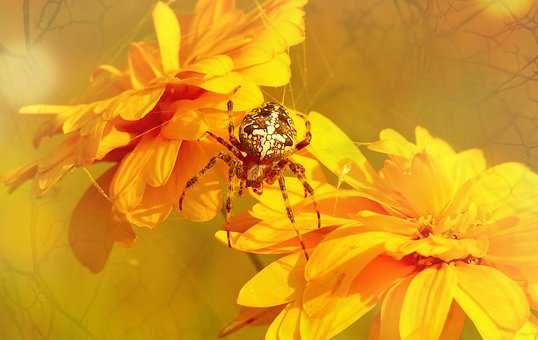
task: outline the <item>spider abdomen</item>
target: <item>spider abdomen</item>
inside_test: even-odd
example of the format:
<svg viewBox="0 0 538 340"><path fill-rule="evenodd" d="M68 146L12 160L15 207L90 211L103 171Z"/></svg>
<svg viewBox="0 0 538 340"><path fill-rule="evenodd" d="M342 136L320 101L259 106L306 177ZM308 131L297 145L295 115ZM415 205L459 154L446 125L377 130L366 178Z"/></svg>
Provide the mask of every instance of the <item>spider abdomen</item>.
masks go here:
<svg viewBox="0 0 538 340"><path fill-rule="evenodd" d="M276 161L288 156L293 149L297 132L287 110L279 104L271 102L266 102L260 107L252 111L246 115L241 124L239 131L239 139L244 151L261 162L268 161Z"/></svg>

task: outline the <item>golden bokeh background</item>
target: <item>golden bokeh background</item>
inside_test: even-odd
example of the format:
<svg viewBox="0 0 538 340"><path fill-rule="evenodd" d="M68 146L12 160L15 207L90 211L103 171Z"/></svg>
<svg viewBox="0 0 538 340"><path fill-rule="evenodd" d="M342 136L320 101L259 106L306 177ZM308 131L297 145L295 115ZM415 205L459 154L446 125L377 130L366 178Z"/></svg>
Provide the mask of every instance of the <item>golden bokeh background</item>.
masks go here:
<svg viewBox="0 0 538 340"><path fill-rule="evenodd" d="M459 149L479 147L485 150L490 164L506 161L521 161L538 170L538 6L534 0L311 0L307 7L307 36L305 44L292 49L293 69L292 84L284 90L267 91L267 97L273 96L302 111L316 110L330 117L357 142L373 140L381 129L391 127L410 137L416 125L422 125ZM137 229L138 239L131 248L115 247L105 268L100 274L92 274L75 260L67 240L67 228L72 210L91 182L85 171L77 170L68 175L57 188L41 199L32 198L30 184L9 195L5 189L0 189L0 339L212 339L237 311L234 302L239 288L256 270L246 255L226 248L213 239L213 233L222 225L222 217L205 224L192 224L173 216L156 230ZM154 0L2 0L0 6L0 173L4 173L43 154L57 143L57 139L50 140L39 150L33 150L31 139L40 121L37 117L18 116L17 111L21 105L36 103L65 103L76 99L86 86L89 74L96 65L107 62L123 67L125 47L134 39L153 39L149 16ZM337 339L367 339L369 323L366 317ZM228 339L259 339L264 329L248 329L233 335ZM179 13L189 13L195 2L178 0L171 4ZM463 339L479 338L473 326L467 322ZM254 8L256 0L238 1L241 7ZM95 176L107 168L104 164L90 169Z"/></svg>

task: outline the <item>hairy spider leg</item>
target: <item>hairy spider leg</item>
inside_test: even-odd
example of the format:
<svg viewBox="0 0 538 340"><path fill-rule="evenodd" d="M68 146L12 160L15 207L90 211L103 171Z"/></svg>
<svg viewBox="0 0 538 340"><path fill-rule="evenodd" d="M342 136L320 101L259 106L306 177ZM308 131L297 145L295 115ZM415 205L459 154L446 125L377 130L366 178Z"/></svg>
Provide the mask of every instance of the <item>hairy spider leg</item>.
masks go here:
<svg viewBox="0 0 538 340"><path fill-rule="evenodd" d="M234 123L232 117L233 107L233 103L230 99L227 103L228 126L228 136L230 143L238 149L240 150L241 149L241 145L239 141L235 136L235 128Z"/></svg>
<svg viewBox="0 0 538 340"><path fill-rule="evenodd" d="M228 153L220 152L209 160L208 162L197 174L187 181L179 200L179 210L182 210L182 206L185 195L188 190L198 182L199 178L203 177L206 173L209 170L215 166L217 160L220 159L224 161L229 167L233 167L234 164L232 158Z"/></svg>
<svg viewBox="0 0 538 340"><path fill-rule="evenodd" d="M301 233L297 227L294 215L291 206L288 196L284 176L280 174L279 180L279 184L282 195L283 201L284 201L288 218L290 221L296 234L306 260L308 261L309 257L307 253L306 248Z"/></svg>
<svg viewBox="0 0 538 340"><path fill-rule="evenodd" d="M311 128L311 124L310 121L307 116L301 113L297 113L297 115L303 119L305 123L305 138L296 144L295 149L297 151L301 150L309 145L312 138Z"/></svg>
<svg viewBox="0 0 538 340"><path fill-rule="evenodd" d="M221 137L217 135L210 131L206 131L205 134L206 134L215 141L220 144L227 148L231 153L239 159L243 161L244 157L240 150L234 146L229 143Z"/></svg>
<svg viewBox="0 0 538 340"><path fill-rule="evenodd" d="M232 202L234 195L234 190L235 188L233 183L235 171L236 169L235 164L232 160L229 165L228 172L228 180L227 195L225 205L225 229L227 236L227 244L231 249L231 237L230 233L232 208Z"/></svg>
<svg viewBox="0 0 538 340"><path fill-rule="evenodd" d="M316 213L317 217L317 229L321 228L321 220L319 208L316 200L314 196L314 190L307 180L305 174L305 168L301 165L290 160L288 163L288 166L290 169L296 176L302 184L305 191L305 197L307 193L311 196L312 200L313 207Z"/></svg>

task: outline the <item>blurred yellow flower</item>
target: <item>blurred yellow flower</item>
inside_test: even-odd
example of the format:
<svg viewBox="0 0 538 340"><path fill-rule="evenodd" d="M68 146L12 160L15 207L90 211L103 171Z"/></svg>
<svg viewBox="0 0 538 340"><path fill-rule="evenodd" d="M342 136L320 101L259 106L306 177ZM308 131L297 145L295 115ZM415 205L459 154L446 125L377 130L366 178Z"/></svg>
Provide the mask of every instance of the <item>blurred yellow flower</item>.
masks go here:
<svg viewBox="0 0 538 340"><path fill-rule="evenodd" d="M89 89L79 105L33 105L21 108L20 113L51 116L37 134L34 143L37 147L44 137L63 133L66 137L55 152L6 176L3 181L13 190L28 179L35 178L34 187L37 196L43 195L73 168L100 162L113 162L118 164L97 180L107 193L92 187L87 191L77 209L93 214L93 204L100 207L107 196L113 206L101 224L119 226L123 232L103 230L101 235L92 237L92 229L82 233L85 214L75 213L70 232L71 243L78 258L94 272L105 263L94 258L106 259L110 246L100 256L90 256L94 251L101 252L103 239L107 244L135 237L128 223L152 228L165 220L177 204L179 193L185 183L214 153L219 146L204 135L207 130L224 135L227 122L226 101L233 100L235 111L242 112L258 106L264 101L260 86L283 86L290 80L290 63L288 48L304 40L304 0L267 0L248 13L235 8L235 0L210 1L199 0L193 15L179 18L164 2L158 2L152 12L157 43L143 42L132 43L129 50L127 68L122 71L111 65L102 65L93 73ZM221 205L220 186L216 177L206 176L184 203L183 216L191 220L204 221L214 217Z"/></svg>
<svg viewBox="0 0 538 340"><path fill-rule="evenodd" d="M536 324L528 305L536 307L536 293L532 289L538 281L538 204L538 176L522 164L504 163L488 168L481 151L474 149L456 153L446 142L432 136L423 128L416 128L416 142L412 143L393 130L382 130L379 141L368 144L369 149L387 155L382 170L376 172L352 141L329 120L318 113L310 113L314 133L330 135L330 139L314 139L309 151L352 189L326 191L325 195L333 196L332 210L326 204L322 219L329 232L309 250L310 258L307 263L293 263L291 254L281 259L279 272L273 271L273 278L264 280L262 270L242 290L237 303L249 307L286 306L274 320L268 331L268 338L325 339L333 337L377 306L380 310L370 337L382 339L459 339L465 317L469 318L483 337L489 339L509 339L536 333ZM296 244L286 225L270 228L276 224L261 202L252 209L249 225L234 237L236 247L246 251L269 252L292 251L282 245ZM351 204L346 200L353 196L371 203ZM312 231L311 222L304 224L303 234ZM315 231L304 235L305 239L322 231ZM297 206L308 204L298 198Z"/></svg>

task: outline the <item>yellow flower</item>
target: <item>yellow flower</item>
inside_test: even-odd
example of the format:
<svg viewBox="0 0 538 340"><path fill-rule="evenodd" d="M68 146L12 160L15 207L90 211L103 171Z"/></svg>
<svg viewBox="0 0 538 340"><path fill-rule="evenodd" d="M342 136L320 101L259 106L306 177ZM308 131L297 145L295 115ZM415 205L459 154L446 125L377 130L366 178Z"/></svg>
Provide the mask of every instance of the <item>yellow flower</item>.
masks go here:
<svg viewBox="0 0 538 340"><path fill-rule="evenodd" d="M538 175L519 163L504 163L488 168L481 151L474 149L456 153L446 142L432 136L423 128L416 128L416 142L412 143L393 130L382 130L379 141L368 144L369 149L387 155L382 168L377 173L350 139L325 117L312 112L313 134L329 134L331 139L315 138L309 151L352 189L333 191L335 203L332 211L324 210L322 218L330 231L309 251L311 259L305 264L289 265L287 279L272 280L254 277L245 287L252 299L238 299L239 304L252 307L261 307L257 302L262 292L283 290L297 270L303 273L292 300L279 299L289 305L295 303L299 316L287 316L283 311L272 322L268 339L282 331L296 339L325 339L333 337L377 306L380 310L371 337L382 339L458 339L466 316L474 323L479 333L486 339L509 339L536 333L536 324L529 311L529 304L536 306L536 285L538 278L538 205ZM250 240L277 240L265 242L263 250L282 250L282 243L297 244L285 226L272 229L270 236L251 230L270 221L262 214L254 226L234 236L239 249L257 251L256 247L245 247L245 235ZM344 193L370 200L373 209L360 204L347 204L343 199ZM258 203L250 214L256 214L263 205ZM313 230L308 222L303 229L303 233ZM347 219L336 224L337 219Z"/></svg>
<svg viewBox="0 0 538 340"><path fill-rule="evenodd" d="M134 235L125 221L139 226L153 227L165 220L177 204L179 193L186 181L198 171L220 147L203 134L208 130L224 136L227 123L226 102L232 99L235 111L242 112L258 106L264 101L260 86L281 86L288 83L290 76L290 63L288 48L304 41L304 1L280 0L267 0L248 13L236 9L233 1L211 1L199 0L193 15L178 19L175 13L163 2L158 2L152 13L157 43L137 42L130 45L127 67L122 71L110 65L101 65L92 75L90 87L84 97L84 105L34 105L21 108L20 113L52 116L35 137L35 146L39 145L43 137L64 133L65 139L55 152L6 176L3 181L13 190L28 179L35 178L34 186L37 196L43 195L73 168L101 162L118 163L98 180L113 206L112 212L105 216L104 225L126 225L127 229L118 237L108 229L94 241L89 230L82 238L78 236L84 221L73 220L72 224L79 224L71 240L78 258L93 270L99 270L104 262L96 264L87 245L105 239L107 244L114 241L124 241L124 235ZM215 176L206 176L184 203L183 216L191 220L204 221L214 217L221 205L220 186ZM80 203L89 214L94 213L90 202L99 200L98 189L91 187ZM74 216L85 219L83 213Z"/></svg>

